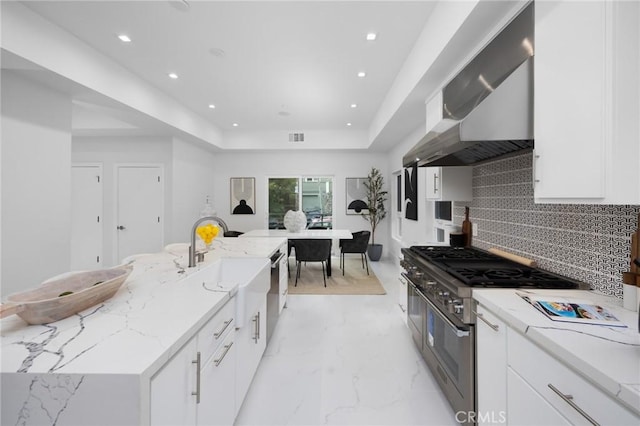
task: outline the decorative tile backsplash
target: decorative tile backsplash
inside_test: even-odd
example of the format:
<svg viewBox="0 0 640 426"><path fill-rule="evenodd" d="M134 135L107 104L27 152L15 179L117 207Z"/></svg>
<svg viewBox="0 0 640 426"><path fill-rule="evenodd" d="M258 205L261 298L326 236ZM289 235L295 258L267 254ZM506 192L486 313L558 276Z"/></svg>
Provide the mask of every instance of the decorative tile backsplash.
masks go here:
<svg viewBox="0 0 640 426"><path fill-rule="evenodd" d="M478 224L478 236L473 238L473 246L485 249L496 247L535 260L541 268L588 283L593 289L605 294L622 297L622 273L629 269L629 261L631 234L636 230L640 206L634 205L534 204L532 180L532 153L524 154L510 157L475 166L473 170L473 203L454 202L454 222L460 225L464 218L464 205L470 206L470 221Z"/></svg>

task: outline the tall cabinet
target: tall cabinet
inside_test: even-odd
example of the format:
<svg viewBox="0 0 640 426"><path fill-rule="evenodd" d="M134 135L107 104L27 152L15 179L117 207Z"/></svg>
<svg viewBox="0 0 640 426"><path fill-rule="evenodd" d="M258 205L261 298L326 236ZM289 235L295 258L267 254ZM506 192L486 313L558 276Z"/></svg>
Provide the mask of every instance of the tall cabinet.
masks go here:
<svg viewBox="0 0 640 426"><path fill-rule="evenodd" d="M535 143L533 162L534 195L537 202L564 203L640 204L640 135L640 6L639 2L579 1L544 1L535 3L535 83L534 87Z"/></svg>

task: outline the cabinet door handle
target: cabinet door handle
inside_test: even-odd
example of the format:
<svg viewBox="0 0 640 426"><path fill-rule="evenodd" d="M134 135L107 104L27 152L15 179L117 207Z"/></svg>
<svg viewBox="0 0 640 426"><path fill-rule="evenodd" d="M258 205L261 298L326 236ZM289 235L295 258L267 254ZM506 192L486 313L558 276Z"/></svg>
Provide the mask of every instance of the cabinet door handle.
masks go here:
<svg viewBox="0 0 640 426"><path fill-rule="evenodd" d="M224 322L224 326L223 326L222 330L218 331L219 332L214 333L214 338L217 340L225 331L233 321L233 318L230 319Z"/></svg>
<svg viewBox="0 0 640 426"><path fill-rule="evenodd" d="M218 367L224 359L232 346L233 346L233 342L228 343L230 344L224 346L225 350L221 356L220 358L214 360L214 363L216 367Z"/></svg>
<svg viewBox="0 0 640 426"><path fill-rule="evenodd" d="M256 329L255 327L254 340L257 345L259 338L260 340L260 312L258 312L254 318L253 320L255 324Z"/></svg>
<svg viewBox="0 0 640 426"><path fill-rule="evenodd" d="M563 393L553 385L549 382L548 387L581 415L590 423L595 426L600 426L598 422L597 422L591 417L583 410L573 401L573 396L569 394L565 394Z"/></svg>
<svg viewBox="0 0 640 426"><path fill-rule="evenodd" d="M535 154L535 151L532 157L532 178L534 185L540 182L540 180L536 178L536 173L537 159L541 158L540 157L539 155Z"/></svg>
<svg viewBox="0 0 640 426"><path fill-rule="evenodd" d="M475 311L472 311L477 317L485 323L496 332L499 330L499 325L493 324L486 319L482 313L479 313Z"/></svg>
<svg viewBox="0 0 640 426"><path fill-rule="evenodd" d="M436 173L434 173L433 186L433 190L434 194L438 192L437 183L437 179L438 181L439 177Z"/></svg>
<svg viewBox="0 0 640 426"><path fill-rule="evenodd" d="M196 391L191 393L191 395L196 396L196 403L199 404L200 402L200 397L201 379L200 375L201 361L201 353L197 352L196 360L192 361L193 364L196 364L197 371L196 378Z"/></svg>

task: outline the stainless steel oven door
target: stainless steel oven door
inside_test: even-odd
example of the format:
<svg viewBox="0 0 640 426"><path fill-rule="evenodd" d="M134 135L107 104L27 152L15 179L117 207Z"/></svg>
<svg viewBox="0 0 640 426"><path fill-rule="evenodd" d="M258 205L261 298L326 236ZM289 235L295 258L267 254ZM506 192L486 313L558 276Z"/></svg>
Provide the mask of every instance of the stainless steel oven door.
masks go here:
<svg viewBox="0 0 640 426"><path fill-rule="evenodd" d="M455 411L473 411L475 407L475 338L474 325L456 324L452 323L440 310L424 296L425 308L423 343L423 355L426 360Z"/></svg>
<svg viewBox="0 0 640 426"><path fill-rule="evenodd" d="M422 350L423 334L423 327L425 311L425 303L415 286L408 277L404 276L407 281L407 294L408 298L407 303L407 323L412 335L413 340L419 349Z"/></svg>

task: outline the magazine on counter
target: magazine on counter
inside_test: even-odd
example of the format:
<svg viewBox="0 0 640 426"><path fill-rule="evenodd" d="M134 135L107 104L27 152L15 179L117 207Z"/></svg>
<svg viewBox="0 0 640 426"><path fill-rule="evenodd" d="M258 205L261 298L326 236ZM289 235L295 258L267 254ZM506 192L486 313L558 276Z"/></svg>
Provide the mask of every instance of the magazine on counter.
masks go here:
<svg viewBox="0 0 640 426"><path fill-rule="evenodd" d="M556 321L610 326L619 327L628 327L604 307L588 300L573 300L565 297L546 295L538 295L522 293L517 294L537 309L550 319Z"/></svg>

